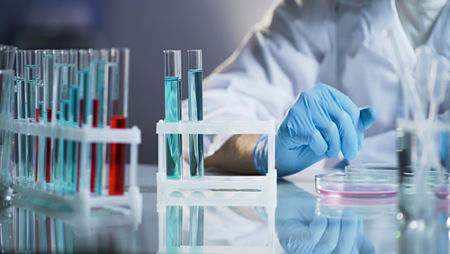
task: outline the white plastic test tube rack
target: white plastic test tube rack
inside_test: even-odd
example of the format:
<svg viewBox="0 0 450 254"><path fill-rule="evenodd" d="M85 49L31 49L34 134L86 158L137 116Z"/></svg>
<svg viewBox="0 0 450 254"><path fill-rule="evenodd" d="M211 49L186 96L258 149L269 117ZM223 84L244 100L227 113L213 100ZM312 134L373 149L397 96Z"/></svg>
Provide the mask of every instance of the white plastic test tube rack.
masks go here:
<svg viewBox="0 0 450 254"><path fill-rule="evenodd" d="M37 188L28 184L23 184L13 179L11 185L17 197L26 200L37 200L46 201L50 206L69 209L74 212L85 216L89 215L92 209L99 208L105 208L118 209L124 211L124 207L128 210L134 221L136 227L140 224L142 216L142 197L137 184L137 176L138 146L141 142L141 131L136 127L125 129L97 128L85 127L80 128L67 126L53 125L38 123L31 123L14 119L0 119L0 129L14 133L35 136L42 138L62 139L66 140L79 142L83 144L100 143L121 143L130 145L130 162L129 166L128 191L121 195L114 196L106 195L91 195L90 188L90 164L87 160L88 156L88 149L81 149L80 174L80 180L79 192L75 195L67 195L47 189L42 181L38 183ZM37 202L29 206L40 206L41 202Z"/></svg>
<svg viewBox="0 0 450 254"><path fill-rule="evenodd" d="M167 123L161 120L157 124L156 131L158 135L158 162L157 185L157 207L159 218L159 253L166 253L166 210L168 206L214 206L263 207L267 213L268 235L267 241L262 241L261 246L193 246L180 246L176 253L186 253L194 251L204 253L273 253L276 239L275 232L275 215L277 191L276 185L277 175L274 165L275 151L274 152L275 126L274 121L230 121L226 122L208 121L193 122L183 121L176 123ZM179 180L171 180L166 178L166 134L226 134L230 135L237 134L268 134L268 171L267 175L251 176L205 176L201 178L195 178L185 177ZM180 193L183 195L172 195L172 193ZM205 195L198 195L199 191Z"/></svg>

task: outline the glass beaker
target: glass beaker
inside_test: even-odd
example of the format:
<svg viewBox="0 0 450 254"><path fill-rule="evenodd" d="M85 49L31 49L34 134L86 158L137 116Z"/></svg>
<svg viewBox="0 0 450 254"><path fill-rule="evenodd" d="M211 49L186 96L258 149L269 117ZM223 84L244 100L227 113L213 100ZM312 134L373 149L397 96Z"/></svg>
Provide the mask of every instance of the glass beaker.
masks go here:
<svg viewBox="0 0 450 254"><path fill-rule="evenodd" d="M399 253L435 253L436 247L436 196L437 186L447 185L447 181L450 167L449 164L450 124L439 121L430 122L426 121L421 122L417 121L399 120L397 126L397 145L399 176L398 205L399 212L398 216L399 224Z"/></svg>

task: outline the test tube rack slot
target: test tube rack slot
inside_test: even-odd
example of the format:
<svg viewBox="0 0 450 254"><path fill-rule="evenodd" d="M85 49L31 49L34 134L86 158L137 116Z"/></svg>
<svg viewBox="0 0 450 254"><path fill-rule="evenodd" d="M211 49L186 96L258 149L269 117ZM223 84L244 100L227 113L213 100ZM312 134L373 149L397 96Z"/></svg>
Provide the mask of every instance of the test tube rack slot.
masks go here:
<svg viewBox="0 0 450 254"><path fill-rule="evenodd" d="M138 146L141 142L141 131L136 127L124 129L81 127L82 128L58 125L49 123L39 123L27 122L22 120L5 118L0 119L0 128L3 132L23 135L36 136L40 138L46 138L59 139L78 142L82 144L102 143L105 144L109 143L126 144L130 145L129 164L128 191L121 195L108 195L103 193L99 195L90 194L90 163L81 162L80 171L80 184L79 191L67 193L63 192L55 191L53 184L46 183L41 179L36 182L29 181L25 182L20 181L14 176L10 180L2 179L4 184L11 187L14 193L12 204L26 209L38 211L53 212L61 215L60 211L66 211L61 214L67 214L68 218L80 217L88 219L95 209L102 208L119 211L132 221L135 228L141 223L142 217L142 206L143 198L137 185ZM80 157L87 156L88 151L86 150L81 152ZM73 224L77 224L76 219Z"/></svg>
<svg viewBox="0 0 450 254"><path fill-rule="evenodd" d="M203 206L208 207L212 206L223 207L261 207L265 209L267 217L268 238L265 245L255 246L220 246L214 245L194 246L182 245L176 249L177 253L189 253L195 251L206 253L274 253L276 240L275 229L275 212L277 201L277 173L275 169L275 121L210 121L206 120L197 122L183 121L168 124L161 119L156 126L156 131L158 135L158 162L157 185L157 208L159 216L159 253L166 253L166 210L168 206ZM166 172L166 134L180 134L184 135L195 134L224 134L228 135L239 134L268 134L268 171L266 175L252 176L223 176L209 175L201 177L183 177L179 180L167 179ZM198 195L199 191L203 195Z"/></svg>

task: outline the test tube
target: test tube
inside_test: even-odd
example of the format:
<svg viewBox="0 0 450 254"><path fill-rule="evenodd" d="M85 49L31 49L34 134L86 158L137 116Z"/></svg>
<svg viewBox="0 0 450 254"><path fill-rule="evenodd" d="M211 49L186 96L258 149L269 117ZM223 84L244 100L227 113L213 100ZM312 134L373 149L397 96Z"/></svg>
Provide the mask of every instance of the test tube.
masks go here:
<svg viewBox="0 0 450 254"><path fill-rule="evenodd" d="M25 78L25 121L36 122L36 93L36 85L41 79L40 73L41 64L41 60L40 55L38 50L26 50L24 62L25 62L24 68ZM34 178L35 171L37 150L37 146L35 143L35 137L27 136L26 139L26 155L27 161L24 172L26 174L23 176L27 179Z"/></svg>
<svg viewBox="0 0 450 254"><path fill-rule="evenodd" d="M79 108L78 103L78 90L79 75L78 70L79 66L78 64L79 50L73 49L68 51L67 80L68 85L61 89L61 104L60 106L61 110L59 122L64 126L78 126L77 121L78 116L77 113ZM76 180L77 148L77 142L65 140L60 140L59 153L59 165L61 188L63 191L68 190L74 190Z"/></svg>
<svg viewBox="0 0 450 254"><path fill-rule="evenodd" d="M129 78L129 59L130 53L128 48L112 48L110 57L112 62L116 62L118 67L117 74L112 74L117 78L110 83L109 102L108 111L110 128L126 128L127 124L126 124L128 113L128 100ZM109 165L109 182L108 180L109 195L124 195L124 179L125 163L126 159L125 154L125 144L110 144Z"/></svg>
<svg viewBox="0 0 450 254"><path fill-rule="evenodd" d="M97 128L103 128L106 124L107 101L108 81L108 58L111 50L101 49L95 51L91 57L92 58L90 66L91 80L91 93L93 94L92 107L93 114L92 127ZM102 189L102 177L104 161L104 145L100 143L93 143L91 146L91 169L90 188L91 192L101 195Z"/></svg>
<svg viewBox="0 0 450 254"><path fill-rule="evenodd" d="M202 85L203 74L202 69L202 50L198 49L194 50L188 50L188 89L189 121L203 121L203 108ZM199 134L192 134L189 136L190 168L191 177L202 177L204 173L203 150L203 135Z"/></svg>
<svg viewBox="0 0 450 254"><path fill-rule="evenodd" d="M24 60L25 50L18 50L16 53L16 59L15 66L16 64L15 72L16 76L17 98L17 118L20 122L25 120L25 90L24 67ZM26 136L22 134L18 134L18 169L17 176L20 180L24 174L24 170L26 163L26 146L25 139L26 141ZM37 182L37 173L35 176Z"/></svg>
<svg viewBox="0 0 450 254"><path fill-rule="evenodd" d="M76 58L76 84L70 87L69 124L71 126L76 127L80 127L83 125L84 117L84 91L88 89L89 81L89 71L90 67L89 62L89 51L84 49L75 50ZM81 145L79 142L69 141L68 145L67 172L67 183L70 191L78 191L79 187L80 167L80 153Z"/></svg>
<svg viewBox="0 0 450 254"><path fill-rule="evenodd" d="M165 122L179 122L181 119L181 50L164 50L164 72L165 94ZM176 180L181 178L182 172L182 151L181 134L166 134L166 170L167 178ZM176 248L182 245L182 206L168 206L166 213L166 246L168 251L170 252L172 248ZM178 196L178 193L173 194Z"/></svg>
<svg viewBox="0 0 450 254"><path fill-rule="evenodd" d="M54 73L53 77L54 83L52 87L52 120L51 125L59 124L67 127L69 122L70 102L70 88L73 83L76 82L76 53L71 50L62 50L57 53L59 55L54 64ZM66 160L68 147L68 141L61 139L56 139L52 141L52 181L55 185L58 191L64 191L66 184L67 174L65 164L67 164Z"/></svg>
<svg viewBox="0 0 450 254"><path fill-rule="evenodd" d="M14 116L13 112L14 108L13 109L14 77L14 67L15 53L18 48L14 46L2 45L0 43L0 75L1 79L0 104L1 102L0 111L0 116L11 120ZM0 130L0 164L5 172L8 181L11 180L12 175L13 171L12 169L13 167L11 159L11 154L13 147L13 140L14 136L8 131Z"/></svg>
<svg viewBox="0 0 450 254"><path fill-rule="evenodd" d="M78 62L79 68L79 113L78 111L79 117L78 121L79 127L85 126L90 127L92 126L93 114L93 95L92 93L94 84L92 84L92 75L93 69L91 68L92 64L92 60L96 58L97 50L93 49L86 50L80 50ZM89 191L90 187L90 179L91 173L89 161L91 148L87 142L81 142L77 144L77 158L76 181L76 191L84 190Z"/></svg>
<svg viewBox="0 0 450 254"><path fill-rule="evenodd" d="M181 50L164 50L164 72L165 94L165 122L177 122L181 121ZM180 134L168 134L166 137L166 151L167 157L166 159L167 179L180 179L182 174L182 143Z"/></svg>
<svg viewBox="0 0 450 254"><path fill-rule="evenodd" d="M198 49L187 51L188 57L188 96L189 116L189 120L194 122L203 120L203 110L202 103L203 99L202 94L202 81L203 77L202 68L202 50ZM202 177L204 173L203 152L203 134L189 134L189 141L190 163L190 176L195 178ZM191 206L190 209L190 230L189 228L190 245L195 246L203 246L204 208L200 206Z"/></svg>
<svg viewBox="0 0 450 254"><path fill-rule="evenodd" d="M0 70L0 118L5 119L13 119L13 114L12 109L13 105L13 97L14 77L13 70ZM2 168L2 174L8 182L12 179L12 173L10 165L11 161L12 139L12 134L8 131L4 130L0 130L0 165Z"/></svg>
<svg viewBox="0 0 450 254"><path fill-rule="evenodd" d="M0 44L0 69L3 70L13 70L14 68L15 55L17 50L17 48L16 46Z"/></svg>

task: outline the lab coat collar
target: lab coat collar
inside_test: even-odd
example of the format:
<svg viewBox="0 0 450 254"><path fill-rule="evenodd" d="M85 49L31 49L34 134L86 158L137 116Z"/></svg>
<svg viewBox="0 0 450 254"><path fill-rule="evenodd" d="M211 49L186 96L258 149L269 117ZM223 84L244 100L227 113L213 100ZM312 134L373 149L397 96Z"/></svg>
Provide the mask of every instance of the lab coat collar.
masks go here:
<svg viewBox="0 0 450 254"><path fill-rule="evenodd" d="M415 50L409 41L400 21L395 3L395 0L387 0L385 1L372 1L370 6L362 9L361 17L362 23L358 34L354 34L354 38L359 38L362 45L375 54L385 59L393 65L401 64L405 69L413 70L417 61ZM443 9L436 21L430 35L425 44L431 48L437 53L447 58L450 58L450 26L450 1ZM392 51L393 50L386 47L389 42L388 36L393 36L393 38L400 47L401 62L398 61Z"/></svg>
<svg viewBox="0 0 450 254"><path fill-rule="evenodd" d="M370 5L362 9L361 16L361 26L356 37L361 39L361 43L365 48L381 58L386 60L392 68L396 69L401 66L407 69L413 69L416 63L416 57L413 48L408 39L399 19L395 3L395 0L383 0L379 1L372 1ZM391 45L393 39L398 46L400 52L395 52ZM397 55L401 55L401 59L398 59Z"/></svg>
<svg viewBox="0 0 450 254"><path fill-rule="evenodd" d="M443 56L448 59L450 58L450 0L442 10L436 22L435 23L431 33L426 43L424 43L431 48L437 53Z"/></svg>

